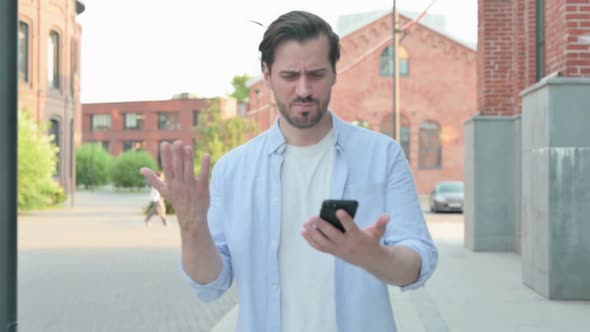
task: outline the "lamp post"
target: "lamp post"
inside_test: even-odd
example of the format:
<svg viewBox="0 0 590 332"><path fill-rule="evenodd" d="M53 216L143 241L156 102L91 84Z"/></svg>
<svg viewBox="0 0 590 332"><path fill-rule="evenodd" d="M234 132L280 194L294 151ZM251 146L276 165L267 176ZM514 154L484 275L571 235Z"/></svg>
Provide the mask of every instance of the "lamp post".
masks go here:
<svg viewBox="0 0 590 332"><path fill-rule="evenodd" d="M393 94L392 102L393 113L392 136L398 143L400 140L400 123L399 100L399 27L399 14L396 7L396 0L393 0L392 21L392 27L393 41L392 45L393 77Z"/></svg>
<svg viewBox="0 0 590 332"><path fill-rule="evenodd" d="M17 166L18 104L17 49L18 19L18 0L0 1L0 62L0 153L3 172L0 175L0 194L2 198L0 202L0 327L3 331L12 332L17 330L17 212Z"/></svg>

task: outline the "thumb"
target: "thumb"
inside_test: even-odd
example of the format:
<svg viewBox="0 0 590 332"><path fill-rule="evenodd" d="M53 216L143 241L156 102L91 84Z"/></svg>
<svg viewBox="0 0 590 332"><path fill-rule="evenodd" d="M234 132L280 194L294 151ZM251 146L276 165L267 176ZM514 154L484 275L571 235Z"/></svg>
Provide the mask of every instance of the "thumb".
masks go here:
<svg viewBox="0 0 590 332"><path fill-rule="evenodd" d="M383 237L385 233L387 225L388 224L390 220L390 216L388 215L382 215L377 221L374 225L370 226L368 230L372 235L379 239Z"/></svg>

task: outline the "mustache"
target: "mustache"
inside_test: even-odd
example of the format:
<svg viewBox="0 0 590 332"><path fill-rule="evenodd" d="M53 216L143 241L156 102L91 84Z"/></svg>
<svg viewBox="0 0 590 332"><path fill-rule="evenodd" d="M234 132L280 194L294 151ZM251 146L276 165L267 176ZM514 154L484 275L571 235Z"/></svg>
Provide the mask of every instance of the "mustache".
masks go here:
<svg viewBox="0 0 590 332"><path fill-rule="evenodd" d="M314 103L319 104L319 100L318 100L314 98L309 97L305 98L298 97L293 100L292 100L290 104L292 105L298 103Z"/></svg>

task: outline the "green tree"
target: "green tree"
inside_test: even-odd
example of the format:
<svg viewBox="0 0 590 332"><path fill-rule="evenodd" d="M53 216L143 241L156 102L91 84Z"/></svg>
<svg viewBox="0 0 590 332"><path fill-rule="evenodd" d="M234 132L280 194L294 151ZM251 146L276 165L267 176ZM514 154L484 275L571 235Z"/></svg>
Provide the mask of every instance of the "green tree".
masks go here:
<svg viewBox="0 0 590 332"><path fill-rule="evenodd" d="M119 155L114 161L112 171L112 180L115 187L130 188L138 188L146 186L147 183L143 175L139 174L139 168L146 167L156 170L157 166L155 159L147 152L143 151L134 151L130 150Z"/></svg>
<svg viewBox="0 0 590 332"><path fill-rule="evenodd" d="M210 104L209 108L201 112L199 124L194 129L197 135L194 149L195 151L195 172L199 175L203 156L208 153L211 157L211 167L219 160L219 158L232 149L243 143L256 132L256 125L252 120L239 116L223 119L219 107L219 101L215 100Z"/></svg>
<svg viewBox="0 0 590 332"><path fill-rule="evenodd" d="M234 88L234 92L229 96L231 96L237 99L238 103L244 103L248 101L249 93L249 89L246 84L251 78L247 73L242 75L237 75L233 77L231 84Z"/></svg>
<svg viewBox="0 0 590 332"><path fill-rule="evenodd" d="M77 184L84 185L85 188L104 185L110 182L113 163L113 158L109 152L104 149L100 143L87 143L82 145L77 149L76 156L76 174Z"/></svg>
<svg viewBox="0 0 590 332"><path fill-rule="evenodd" d="M25 110L18 112L18 208L19 211L36 209L42 208L60 203L65 200L65 195L64 191L55 180L58 147L53 144L53 136L47 135L47 123L43 122L37 123L31 114Z"/></svg>

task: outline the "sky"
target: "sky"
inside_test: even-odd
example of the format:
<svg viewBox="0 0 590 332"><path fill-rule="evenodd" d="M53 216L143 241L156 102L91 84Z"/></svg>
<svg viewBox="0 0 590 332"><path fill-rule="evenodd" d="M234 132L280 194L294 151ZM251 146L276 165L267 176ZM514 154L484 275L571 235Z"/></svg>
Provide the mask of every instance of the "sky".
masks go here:
<svg viewBox="0 0 590 332"><path fill-rule="evenodd" d="M258 46L265 29L248 21L253 20L268 25L278 16L291 10L305 10L321 16L336 29L338 16L369 11L391 9L393 1L375 0L253 0L249 1L229 0L204 1L200 0L84 0L87 9L77 18L82 27L81 66L81 103L170 99L175 94L187 92L203 97L224 96L232 92L230 83L233 76L245 74L255 77L260 75L260 67ZM437 0L427 13L445 16L446 33L470 44L477 44L477 0ZM397 0L397 5L401 10L422 12L433 0Z"/></svg>

